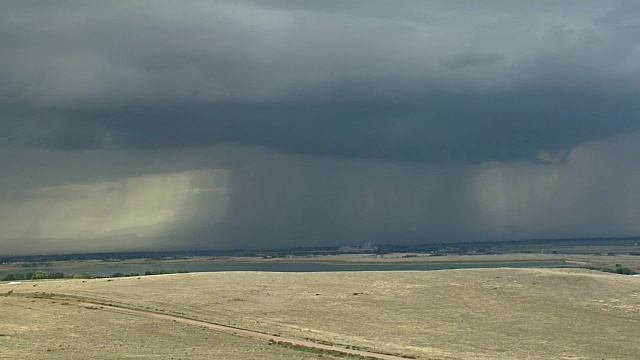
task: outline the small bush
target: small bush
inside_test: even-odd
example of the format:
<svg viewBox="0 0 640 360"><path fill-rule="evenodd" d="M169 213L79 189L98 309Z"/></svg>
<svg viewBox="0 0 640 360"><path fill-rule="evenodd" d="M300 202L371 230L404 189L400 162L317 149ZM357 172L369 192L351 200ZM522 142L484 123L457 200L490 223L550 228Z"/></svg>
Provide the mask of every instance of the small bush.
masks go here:
<svg viewBox="0 0 640 360"><path fill-rule="evenodd" d="M116 272L110 275L112 276L109 277L130 277L139 276L139 274L137 273L130 273L126 274L121 272Z"/></svg>
<svg viewBox="0 0 640 360"><path fill-rule="evenodd" d="M633 270L625 266L618 264L616 264L616 266L615 273L619 274L628 275L634 275L635 273Z"/></svg>
<svg viewBox="0 0 640 360"><path fill-rule="evenodd" d="M48 278L48 274L45 272L40 271L33 273L33 275L29 278L34 279L46 279Z"/></svg>

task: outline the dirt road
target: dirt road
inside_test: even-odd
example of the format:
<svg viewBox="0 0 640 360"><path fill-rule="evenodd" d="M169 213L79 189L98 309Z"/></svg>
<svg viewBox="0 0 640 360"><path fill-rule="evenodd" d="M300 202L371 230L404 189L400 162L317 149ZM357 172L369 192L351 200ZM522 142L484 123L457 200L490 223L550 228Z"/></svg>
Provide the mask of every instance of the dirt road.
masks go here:
<svg viewBox="0 0 640 360"><path fill-rule="evenodd" d="M95 302L84 298L78 298L76 295L56 294L53 296L46 296L44 298L56 301L63 301L69 304L90 308L114 311L132 315L149 317L157 319L168 320L182 323L240 336L275 342L280 342L309 348L325 350L366 357L385 360L406 360L407 357L398 356L360 350L350 349L343 347L316 343L311 341L290 338L239 328L173 315L146 310L132 308L110 304L106 304L96 301ZM17 295L38 297L43 298L43 296L28 294L15 294Z"/></svg>

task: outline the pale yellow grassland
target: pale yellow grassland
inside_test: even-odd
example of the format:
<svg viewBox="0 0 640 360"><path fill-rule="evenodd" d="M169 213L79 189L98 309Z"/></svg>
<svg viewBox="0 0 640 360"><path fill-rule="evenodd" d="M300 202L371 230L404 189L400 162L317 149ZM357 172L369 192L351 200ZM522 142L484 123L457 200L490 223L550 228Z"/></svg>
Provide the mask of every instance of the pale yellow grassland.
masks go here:
<svg viewBox="0 0 640 360"><path fill-rule="evenodd" d="M2 285L0 293L12 288L17 293L38 291L74 294L115 304L121 304L303 339L307 338L422 358L453 359L637 359L640 352L640 277L627 276L575 269L509 269L503 268L408 272L276 273L254 272L200 273L89 280L32 281L13 287ZM32 321L39 326L49 326L45 313L56 311L57 316L78 312L64 321L65 326L84 326L75 341L101 346L113 340L99 327L95 330L85 324L103 321L124 322L131 335L118 334L134 344L152 329L166 328L167 334L177 334L181 340L172 346L177 353L188 347L199 349L211 338L224 338L224 348L244 352L234 358L250 358L253 350L266 345L248 340L224 336L190 328L101 310L86 310L43 303ZM1 298L23 308L30 299L15 297ZM14 345L14 352L22 346L35 352L31 342ZM263 358L276 358L281 355L265 351ZM77 346L70 340L61 343Z"/></svg>
<svg viewBox="0 0 640 360"><path fill-rule="evenodd" d="M30 299L13 296L0 297L0 359L163 359L256 359L331 359L331 357L316 355L271 345L264 341L245 338L169 321L152 319L96 309L92 310L63 301L51 301L47 299Z"/></svg>

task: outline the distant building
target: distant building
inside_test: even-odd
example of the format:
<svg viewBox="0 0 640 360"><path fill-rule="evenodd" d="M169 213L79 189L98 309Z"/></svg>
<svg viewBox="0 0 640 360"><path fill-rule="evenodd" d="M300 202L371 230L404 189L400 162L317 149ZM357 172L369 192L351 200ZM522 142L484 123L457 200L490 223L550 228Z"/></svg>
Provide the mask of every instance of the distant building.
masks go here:
<svg viewBox="0 0 640 360"><path fill-rule="evenodd" d="M378 247L374 245L374 244L370 242L365 243L361 245L351 246L344 246L339 248L339 252L344 253L364 253L373 252L377 251Z"/></svg>

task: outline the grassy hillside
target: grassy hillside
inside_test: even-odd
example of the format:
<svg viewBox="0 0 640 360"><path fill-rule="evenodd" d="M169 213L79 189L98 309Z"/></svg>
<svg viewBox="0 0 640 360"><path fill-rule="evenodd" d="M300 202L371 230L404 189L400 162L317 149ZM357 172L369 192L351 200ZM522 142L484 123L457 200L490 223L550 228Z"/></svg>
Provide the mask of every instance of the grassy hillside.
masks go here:
<svg viewBox="0 0 640 360"><path fill-rule="evenodd" d="M36 291L75 294L116 304L121 304L303 339L307 339L424 358L451 359L577 358L586 359L635 359L640 351L637 332L640 327L640 278L575 269L480 269L421 272L297 273L199 273L151 276L135 278L27 282L11 288L17 293ZM178 353L187 347L197 349L210 342L208 338L221 337L225 348L244 352L235 358L250 358L258 349L265 348L262 358L279 358L285 350L273 348L252 340L211 333L204 333L170 324L99 310L85 310L71 316L77 310L75 306L49 305L38 305L31 321L35 328L49 326L52 319L65 318L65 326L80 326L83 330L77 333L77 342L101 345L115 340L88 325L100 319L113 318L115 332L128 340L122 343L123 355L130 348L132 352L145 352L135 340L148 341L148 329L167 329L168 334L179 334L180 341L167 347ZM28 299L8 296L1 299L24 312ZM8 346L35 351L32 343L8 345L6 337L0 337L3 350ZM0 316L0 324L19 322L4 310ZM0 333L10 333L7 329L0 326Z"/></svg>

